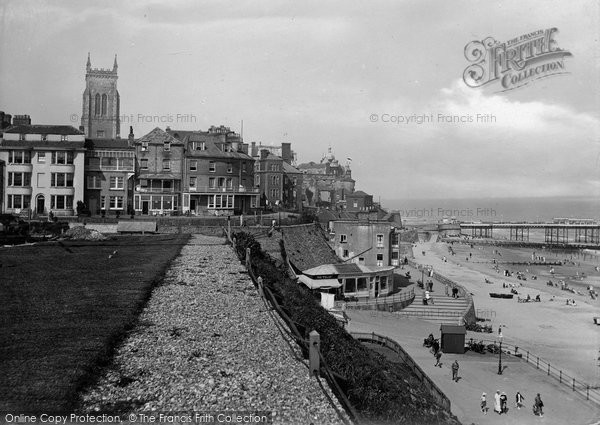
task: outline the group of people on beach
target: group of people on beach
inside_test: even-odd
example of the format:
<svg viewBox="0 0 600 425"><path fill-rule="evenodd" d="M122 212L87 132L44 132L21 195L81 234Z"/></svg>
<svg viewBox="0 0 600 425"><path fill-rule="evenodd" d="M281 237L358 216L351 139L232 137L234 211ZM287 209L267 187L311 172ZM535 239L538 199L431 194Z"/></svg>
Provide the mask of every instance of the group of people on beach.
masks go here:
<svg viewBox="0 0 600 425"><path fill-rule="evenodd" d="M506 393L499 390L497 390L494 396L494 412L499 414L508 413L508 399ZM538 416L543 417L543 408L544 404L539 393L538 393L534 400L533 413ZM515 396L515 407L520 410L523 405L525 398L518 390ZM482 412L486 415L488 410L487 403L486 393L483 391L480 401L480 407Z"/></svg>

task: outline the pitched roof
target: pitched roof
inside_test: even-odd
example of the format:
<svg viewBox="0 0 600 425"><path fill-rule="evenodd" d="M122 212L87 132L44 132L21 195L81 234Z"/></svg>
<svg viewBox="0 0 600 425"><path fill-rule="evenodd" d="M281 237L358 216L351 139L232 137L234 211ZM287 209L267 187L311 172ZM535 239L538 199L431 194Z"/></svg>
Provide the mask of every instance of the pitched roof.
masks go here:
<svg viewBox="0 0 600 425"><path fill-rule="evenodd" d="M284 161L283 162L283 170L285 173L292 174L302 174L302 172L295 167Z"/></svg>
<svg viewBox="0 0 600 425"><path fill-rule="evenodd" d="M291 263L299 270L306 270L324 264L334 264L343 262L337 256L328 243L328 238L318 224L308 224L306 225L288 226L282 228L283 238L285 245L286 252Z"/></svg>
<svg viewBox="0 0 600 425"><path fill-rule="evenodd" d="M165 142L168 142L174 145L180 145L184 144L181 141L158 127L157 127L145 135L135 141L137 143L157 143L161 144Z"/></svg>
<svg viewBox="0 0 600 425"><path fill-rule="evenodd" d="M133 150L134 148L129 145L128 139L97 139L86 139L85 146L89 149L126 149L128 148Z"/></svg>
<svg viewBox="0 0 600 425"><path fill-rule="evenodd" d="M360 191L356 191L350 194L347 194L346 197L364 197L373 196L364 192L359 190Z"/></svg>
<svg viewBox="0 0 600 425"><path fill-rule="evenodd" d="M66 125L16 125L4 130L4 133L19 134L42 134L65 135L82 135L84 134L72 126Z"/></svg>
<svg viewBox="0 0 600 425"><path fill-rule="evenodd" d="M12 147L20 149L29 149L42 148L50 150L56 149L77 150L84 150L84 141L40 141L42 140L34 141L24 141L10 140L0 139L0 146L5 147Z"/></svg>

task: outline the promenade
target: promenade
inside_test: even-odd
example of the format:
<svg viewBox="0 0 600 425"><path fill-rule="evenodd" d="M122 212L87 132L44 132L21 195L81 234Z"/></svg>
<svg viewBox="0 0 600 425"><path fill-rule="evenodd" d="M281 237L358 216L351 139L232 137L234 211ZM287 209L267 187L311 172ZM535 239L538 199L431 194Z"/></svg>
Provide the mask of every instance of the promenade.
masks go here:
<svg viewBox="0 0 600 425"><path fill-rule="evenodd" d="M434 321L399 317L365 311L347 311L350 318L348 332L374 332L391 338L398 342L451 400L453 412L463 424L564 424L585 425L600 422L600 406L592 404L534 366L511 356L503 356L504 373L498 376L498 355L468 352L464 354L443 354L442 359L443 367L434 367L435 360L429 350L422 346L423 340L431 333L440 337L440 325ZM467 332L467 339L495 339L498 326L503 324L504 341L529 350L565 370L581 372L576 377L592 381L597 371L591 368L595 364L577 349L583 346L588 349L597 348L598 332L593 324L585 322L584 317L594 309L586 304L582 309L565 311L560 303L519 303L515 300L498 300L489 297L489 292L509 292L502 289L502 281L494 274L494 284L485 284L487 275L460 265L443 251L445 244L421 243L414 249L416 262L433 266L437 272L458 282L474 295L475 308L479 315L492 317L491 323L494 327L494 334ZM493 396L497 389L507 393L510 409L508 414L499 415L493 412ZM532 414L533 399L539 391L545 404L543 419ZM455 359L460 363L460 379L457 384L452 381L450 366ZM489 411L486 416L478 409L482 391L487 393ZM518 390L526 397L524 409L515 409L514 398ZM445 296L445 287L434 278L433 295ZM413 268L405 267L417 279L422 277ZM420 302L420 293L417 289L415 302ZM447 263L441 259L445 254L448 258ZM544 294L545 301L550 297Z"/></svg>
<svg viewBox="0 0 600 425"><path fill-rule="evenodd" d="M428 349L422 346L423 340L430 332L439 338L439 325L418 319L406 318L397 318L384 315L375 315L368 311L349 310L347 313L351 319L347 327L348 332L373 332L389 337L400 343L402 347L445 394L452 403L452 411L464 425L475 424L479 425L496 424L516 425L553 424L588 425L600 421L600 408L570 391L555 380L533 366L514 357L503 356L504 373L498 376L498 355L468 352L464 354L442 354L442 367L434 367L435 359ZM496 390L505 391L508 397L509 413L500 415L493 412L493 396ZM544 402L544 417L533 416L532 409L534 397L539 392ZM479 402L482 391L487 393L489 411L486 416L479 410ZM519 410L514 407L514 397L518 390L526 397L524 408ZM459 382L452 381L451 365L455 359L459 361Z"/></svg>

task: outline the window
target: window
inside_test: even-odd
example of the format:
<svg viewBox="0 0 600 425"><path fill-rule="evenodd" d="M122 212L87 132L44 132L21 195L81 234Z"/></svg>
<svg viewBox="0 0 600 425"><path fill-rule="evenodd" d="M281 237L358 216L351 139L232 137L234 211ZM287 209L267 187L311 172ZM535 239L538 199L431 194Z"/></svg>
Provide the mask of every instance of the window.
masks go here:
<svg viewBox="0 0 600 425"><path fill-rule="evenodd" d="M30 152L28 151L9 151L9 163L12 164L29 164L31 163L31 159Z"/></svg>
<svg viewBox="0 0 600 425"><path fill-rule="evenodd" d="M87 188L90 189L101 189L101 177L92 175L87 177Z"/></svg>
<svg viewBox="0 0 600 425"><path fill-rule="evenodd" d="M61 165L69 164L73 164L73 152L58 151L54 151L53 153L52 151L52 164Z"/></svg>
<svg viewBox="0 0 600 425"><path fill-rule="evenodd" d="M215 179L214 177L210 177L209 180L209 188L213 188L217 187L215 185Z"/></svg>
<svg viewBox="0 0 600 425"><path fill-rule="evenodd" d="M46 161L46 152L38 152L37 155L37 159L38 163L45 163Z"/></svg>
<svg viewBox="0 0 600 425"><path fill-rule="evenodd" d="M244 172L244 174L247 170L246 169L246 162L242 162L241 169L242 167L242 172Z"/></svg>
<svg viewBox="0 0 600 425"><path fill-rule="evenodd" d="M279 185L280 181L280 176L276 175L271 175L271 184L274 185Z"/></svg>
<svg viewBox="0 0 600 425"><path fill-rule="evenodd" d="M68 141L68 135L61 135L61 141Z"/></svg>
<svg viewBox="0 0 600 425"><path fill-rule="evenodd" d="M165 151L170 151L170 147L171 145L169 141L165 141L163 145L164 152Z"/></svg>
<svg viewBox="0 0 600 425"><path fill-rule="evenodd" d="M208 198L208 202L207 207L213 209L233 209L234 205L234 195L210 195Z"/></svg>
<svg viewBox="0 0 600 425"><path fill-rule="evenodd" d="M270 194L271 194L271 198L278 198L279 196L279 190L277 189L271 189Z"/></svg>
<svg viewBox="0 0 600 425"><path fill-rule="evenodd" d="M397 247L399 246L399 234L394 232L394 233L391 234L391 242L392 246Z"/></svg>
<svg viewBox="0 0 600 425"><path fill-rule="evenodd" d="M24 134L19 134L19 140L21 141L25 141L26 139L26 135Z"/></svg>
<svg viewBox="0 0 600 425"><path fill-rule="evenodd" d="M31 186L31 173L17 172L8 172L8 186L21 187Z"/></svg>
<svg viewBox="0 0 600 425"><path fill-rule="evenodd" d="M189 178L189 187L192 188L196 188L197 181L197 177L192 176L192 177Z"/></svg>
<svg viewBox="0 0 600 425"><path fill-rule="evenodd" d="M141 147L141 151L148 151L149 144L147 143L149 142L142 142Z"/></svg>
<svg viewBox="0 0 600 425"><path fill-rule="evenodd" d="M345 281L345 292L347 292L351 293L356 292L356 279L354 278L347 278Z"/></svg>
<svg viewBox="0 0 600 425"><path fill-rule="evenodd" d="M42 188L45 187L45 173L37 173L37 186L38 188Z"/></svg>
<svg viewBox="0 0 600 425"><path fill-rule="evenodd" d="M345 234L340 234L340 243L346 243L347 241L347 235Z"/></svg>
<svg viewBox="0 0 600 425"><path fill-rule="evenodd" d="M343 252L343 257L346 258L349 256L349 251L346 249L344 249Z"/></svg>
<svg viewBox="0 0 600 425"><path fill-rule="evenodd" d="M227 163L227 173L232 173L233 171L233 167L232 163Z"/></svg>
<svg viewBox="0 0 600 425"><path fill-rule="evenodd" d="M215 172L216 170L215 162L213 161L209 161L209 172Z"/></svg>
<svg viewBox="0 0 600 425"><path fill-rule="evenodd" d="M380 285L379 287L380 291L383 291L387 289L387 276L380 276Z"/></svg>
<svg viewBox="0 0 600 425"><path fill-rule="evenodd" d="M113 157L102 157L101 160L101 168L107 170L115 170L117 169L117 165L118 163L117 158Z"/></svg>
<svg viewBox="0 0 600 425"><path fill-rule="evenodd" d="M353 206L354 208L358 208L358 201L356 200L353 201Z"/></svg>
<svg viewBox="0 0 600 425"><path fill-rule="evenodd" d="M140 159L140 168L143 169L148 169L148 159Z"/></svg>
<svg viewBox="0 0 600 425"><path fill-rule="evenodd" d="M367 290L367 280L365 277L361 277L357 279L357 291L362 291Z"/></svg>
<svg viewBox="0 0 600 425"><path fill-rule="evenodd" d="M382 234L377 234L376 237L376 244L378 248L382 248L384 245L384 235Z"/></svg>
<svg viewBox="0 0 600 425"><path fill-rule="evenodd" d="M105 136L105 131L103 130L97 130L96 135L97 138L104 138Z"/></svg>
<svg viewBox="0 0 600 425"><path fill-rule="evenodd" d="M365 260L364 257L359 257L358 260L359 264L364 264Z"/></svg>
<svg viewBox="0 0 600 425"><path fill-rule="evenodd" d="M106 198L105 196L101 196L101 209L104 210L106 209Z"/></svg>
<svg viewBox="0 0 600 425"><path fill-rule="evenodd" d="M192 150L206 150L206 143L203 141L194 141L196 142L192 142Z"/></svg>
<svg viewBox="0 0 600 425"><path fill-rule="evenodd" d="M383 254L377 254L376 260L377 262L377 266L383 266Z"/></svg>
<svg viewBox="0 0 600 425"><path fill-rule="evenodd" d="M103 94L101 100L102 98L102 109L101 114L102 116L106 116L107 114L107 95L105 94Z"/></svg>
<svg viewBox="0 0 600 425"><path fill-rule="evenodd" d="M278 165L276 164L271 164L271 171L278 171L279 169Z"/></svg>
<svg viewBox="0 0 600 425"><path fill-rule="evenodd" d="M391 255L391 265L395 266L399 265L399 252L397 251L393 251Z"/></svg>
<svg viewBox="0 0 600 425"><path fill-rule="evenodd" d="M109 208L112 209L123 209L123 196L110 196L109 201Z"/></svg>
<svg viewBox="0 0 600 425"><path fill-rule="evenodd" d="M170 170L171 168L170 164L170 160L166 159L162 161L162 166L163 170Z"/></svg>
<svg viewBox="0 0 600 425"><path fill-rule="evenodd" d="M94 112L96 116L100 115L101 110L100 106L100 96L101 95L97 94L95 96L94 108Z"/></svg>
<svg viewBox="0 0 600 425"><path fill-rule="evenodd" d="M73 187L73 181L74 173L51 173L51 187Z"/></svg>
<svg viewBox="0 0 600 425"><path fill-rule="evenodd" d="M226 187L230 189L234 188L233 187L233 179L231 178L227 178L226 181Z"/></svg>
<svg viewBox="0 0 600 425"><path fill-rule="evenodd" d="M254 177L254 184L255 186L259 186L260 184L260 175L256 174Z"/></svg>
<svg viewBox="0 0 600 425"><path fill-rule="evenodd" d="M56 209L60 210L67 209L73 209L73 195L51 195L51 209Z"/></svg>
<svg viewBox="0 0 600 425"><path fill-rule="evenodd" d="M198 161L196 160L190 160L189 169L191 171L197 171Z"/></svg>
<svg viewBox="0 0 600 425"><path fill-rule="evenodd" d="M259 199L255 196L252 196L251 199L251 208L257 208L258 201L256 200Z"/></svg>
<svg viewBox="0 0 600 425"><path fill-rule="evenodd" d="M120 176L114 176L110 177L110 189L116 189L120 190L124 189L124 177Z"/></svg>
<svg viewBox="0 0 600 425"><path fill-rule="evenodd" d="M165 191L171 191L172 187L173 189L172 181L170 180L163 180L162 183L162 190Z"/></svg>
<svg viewBox="0 0 600 425"><path fill-rule="evenodd" d="M9 194L7 199L8 203L7 208L12 209L30 208L30 200L31 199L30 195Z"/></svg>
<svg viewBox="0 0 600 425"><path fill-rule="evenodd" d="M225 178L223 177L219 177L218 180L218 187L221 188L225 187Z"/></svg>

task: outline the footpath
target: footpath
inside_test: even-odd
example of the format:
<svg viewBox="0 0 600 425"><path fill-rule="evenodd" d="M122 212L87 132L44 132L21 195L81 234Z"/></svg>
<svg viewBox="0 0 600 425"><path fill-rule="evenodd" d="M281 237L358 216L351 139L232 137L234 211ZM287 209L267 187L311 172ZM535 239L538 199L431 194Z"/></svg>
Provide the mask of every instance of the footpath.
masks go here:
<svg viewBox="0 0 600 425"><path fill-rule="evenodd" d="M98 383L83 396L85 413L110 413L133 419L133 423L140 423L144 415L180 415L195 412L217 416L219 412L235 412L239 414L271 415L275 424L343 424L344 412L325 382L309 377L308 367L295 343L286 337L278 326L273 312L265 307L245 269L223 238L194 235L167 271L163 284L155 289L135 328L116 351L113 363Z"/></svg>

